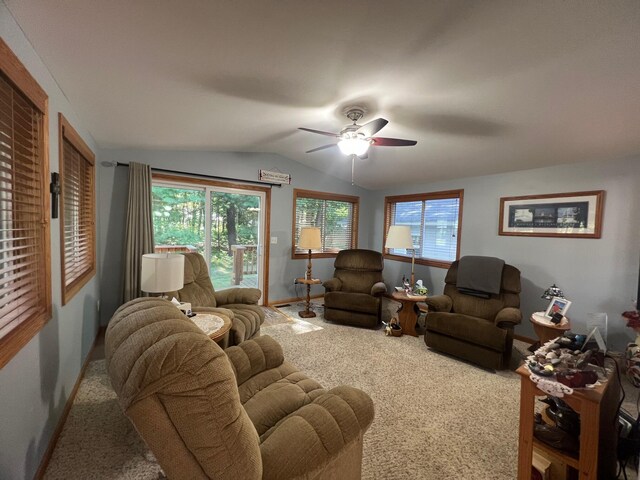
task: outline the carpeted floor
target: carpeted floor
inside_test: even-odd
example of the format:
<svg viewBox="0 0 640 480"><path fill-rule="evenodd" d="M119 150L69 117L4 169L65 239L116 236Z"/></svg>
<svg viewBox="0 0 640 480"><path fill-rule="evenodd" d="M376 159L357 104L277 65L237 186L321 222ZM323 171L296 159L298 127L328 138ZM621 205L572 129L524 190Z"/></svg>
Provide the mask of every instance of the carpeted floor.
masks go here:
<svg viewBox="0 0 640 480"><path fill-rule="evenodd" d="M513 371L491 372L428 350L421 337L386 337L382 330L369 330L331 324L322 320L321 305L314 303L318 317L302 320L296 313L302 309L302 304L269 310L262 334L272 336L282 344L287 359L328 388L343 384L355 386L369 393L374 401L377 416L365 437L363 475L364 479L512 479L516 477L519 397L519 379ZM159 466L119 408L105 372L104 360L96 360L90 364L44 477L48 479L163 479ZM515 365L527 345L519 342L514 354ZM394 303L387 303L385 313L387 318L395 311Z"/></svg>

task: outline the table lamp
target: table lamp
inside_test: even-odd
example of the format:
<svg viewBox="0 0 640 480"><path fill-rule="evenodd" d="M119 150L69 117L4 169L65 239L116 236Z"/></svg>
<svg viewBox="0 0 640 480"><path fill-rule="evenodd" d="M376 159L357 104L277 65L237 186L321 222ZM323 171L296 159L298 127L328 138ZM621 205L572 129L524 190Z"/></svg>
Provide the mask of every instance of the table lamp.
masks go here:
<svg viewBox="0 0 640 480"><path fill-rule="evenodd" d="M301 230L298 242L298 249L308 250L308 260L306 276L307 281L312 279L312 269L311 254L312 250L319 250L322 248L320 227L303 227Z"/></svg>
<svg viewBox="0 0 640 480"><path fill-rule="evenodd" d="M406 249L404 250L412 249L411 279L411 288L413 288L415 284L414 266L415 262L415 250L412 239L410 226L391 225L389 228L385 245L385 248L390 249Z"/></svg>
<svg viewBox="0 0 640 480"><path fill-rule="evenodd" d="M182 289L184 285L184 256L180 254L163 253L159 254L154 253L142 255L141 276L141 290L148 293L160 293L163 299L166 292L176 291Z"/></svg>
<svg viewBox="0 0 640 480"><path fill-rule="evenodd" d="M541 297L547 300L551 300L554 297L565 298L563 293L561 289L555 285L555 282L553 285L546 289Z"/></svg>

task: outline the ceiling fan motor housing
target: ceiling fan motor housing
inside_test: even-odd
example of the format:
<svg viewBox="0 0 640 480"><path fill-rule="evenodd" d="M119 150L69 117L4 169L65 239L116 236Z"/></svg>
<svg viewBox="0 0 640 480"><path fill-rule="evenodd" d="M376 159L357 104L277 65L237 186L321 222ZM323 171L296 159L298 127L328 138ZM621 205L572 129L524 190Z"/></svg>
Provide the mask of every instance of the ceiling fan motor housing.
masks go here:
<svg viewBox="0 0 640 480"><path fill-rule="evenodd" d="M359 120L365 115L366 111L364 108L356 106L350 106L352 107L347 107L344 112L347 117L348 118L354 122L354 124Z"/></svg>

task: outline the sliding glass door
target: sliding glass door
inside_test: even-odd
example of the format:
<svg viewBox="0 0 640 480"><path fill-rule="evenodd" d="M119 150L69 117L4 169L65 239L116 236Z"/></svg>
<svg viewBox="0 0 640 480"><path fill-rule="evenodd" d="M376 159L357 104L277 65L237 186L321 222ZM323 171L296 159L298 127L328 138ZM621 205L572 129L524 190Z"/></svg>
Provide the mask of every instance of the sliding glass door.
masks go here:
<svg viewBox="0 0 640 480"><path fill-rule="evenodd" d="M153 196L154 228L156 252L198 252L203 255L207 263L214 288L220 290L232 287L254 287L263 290L265 206L265 192L215 186L198 186L160 181L154 181L152 190Z"/></svg>

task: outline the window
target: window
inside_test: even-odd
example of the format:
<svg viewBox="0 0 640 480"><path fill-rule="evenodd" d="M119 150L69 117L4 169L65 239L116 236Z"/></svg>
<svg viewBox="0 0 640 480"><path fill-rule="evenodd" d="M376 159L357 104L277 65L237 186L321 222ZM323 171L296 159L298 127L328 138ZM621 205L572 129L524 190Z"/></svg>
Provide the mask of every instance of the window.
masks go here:
<svg viewBox="0 0 640 480"><path fill-rule="evenodd" d="M411 227L413 241L416 248L415 254L416 262L425 265L446 268L459 257L459 247L462 212L463 190L385 197L385 239L390 225L407 225ZM410 261L413 252L402 249L387 249L385 256L396 260Z"/></svg>
<svg viewBox="0 0 640 480"><path fill-rule="evenodd" d="M61 193L60 202L61 253L62 269L62 304L66 304L95 274L95 156L62 114L59 114L60 160Z"/></svg>
<svg viewBox="0 0 640 480"><path fill-rule="evenodd" d="M175 252L198 252L203 256L209 268L209 274L216 291L234 287L250 287L260 289L263 293L262 302L267 302L268 284L265 280L269 255L268 243L264 239L269 239L270 189L265 187L193 178L186 176L160 174L154 173L152 191L154 236L156 253Z"/></svg>
<svg viewBox="0 0 640 480"><path fill-rule="evenodd" d="M43 326L51 316L51 295L49 253L49 217L50 213L47 144L47 95L41 88L5 43L0 38L0 368L6 364Z"/></svg>
<svg viewBox="0 0 640 480"><path fill-rule="evenodd" d="M294 189L294 215L292 244L295 246L292 250L292 258L304 258L308 257L308 251L297 248L300 232L303 227L319 227L321 231L322 251L311 252L313 257L333 257L342 249L357 248L358 213L359 197L310 191Z"/></svg>

